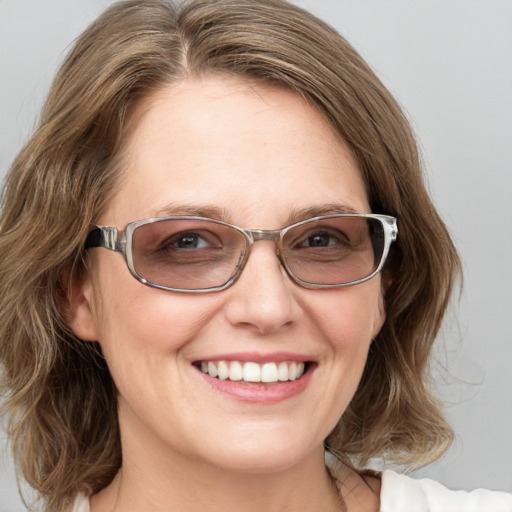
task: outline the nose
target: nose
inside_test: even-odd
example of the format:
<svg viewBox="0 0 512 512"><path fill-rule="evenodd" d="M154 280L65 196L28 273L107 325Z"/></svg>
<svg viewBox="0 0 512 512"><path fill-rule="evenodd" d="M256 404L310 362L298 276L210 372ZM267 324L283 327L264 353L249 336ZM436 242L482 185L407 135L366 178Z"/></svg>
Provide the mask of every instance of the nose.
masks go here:
<svg viewBox="0 0 512 512"><path fill-rule="evenodd" d="M276 254L275 245L272 241L260 241L253 246L247 262L239 279L231 288L231 295L226 308L226 315L229 322L234 325L240 326L262 335L275 333L288 328L300 317L300 307L296 300L295 295L298 287L289 277Z"/></svg>

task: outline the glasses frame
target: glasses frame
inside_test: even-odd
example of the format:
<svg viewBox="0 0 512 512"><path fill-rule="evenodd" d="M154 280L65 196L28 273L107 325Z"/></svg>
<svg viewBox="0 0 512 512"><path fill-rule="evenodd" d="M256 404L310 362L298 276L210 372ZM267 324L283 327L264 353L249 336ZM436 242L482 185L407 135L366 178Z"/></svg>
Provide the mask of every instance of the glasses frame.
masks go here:
<svg viewBox="0 0 512 512"><path fill-rule="evenodd" d="M103 248L123 254L128 268L133 277L145 285L162 290L184 293L204 293L222 291L233 285L239 278L248 260L253 244L259 241L266 240L276 242L276 255L291 279L302 287L313 289L340 288L360 284L372 278L382 270L389 252L392 243L397 239L398 233L397 221L395 217L379 214L346 213L348 214L334 214L314 217L290 225L281 229L270 230L247 229L219 220L200 216L184 215L150 218L129 223L120 231L117 227L107 226L97 226L89 232L84 246L86 250L94 248ZM221 285L214 287L195 289L174 288L154 283L139 275L134 267L132 247L133 234L136 229L144 225L170 220L180 220L178 219L206 221L232 228L242 234L246 242L241 254L235 273L228 281ZM305 281L294 275L284 258L283 239L287 232L299 226L309 223L339 217L354 217L379 220L383 228L384 238L384 246L380 261L375 270L369 275L363 278L346 283L328 284L318 284Z"/></svg>

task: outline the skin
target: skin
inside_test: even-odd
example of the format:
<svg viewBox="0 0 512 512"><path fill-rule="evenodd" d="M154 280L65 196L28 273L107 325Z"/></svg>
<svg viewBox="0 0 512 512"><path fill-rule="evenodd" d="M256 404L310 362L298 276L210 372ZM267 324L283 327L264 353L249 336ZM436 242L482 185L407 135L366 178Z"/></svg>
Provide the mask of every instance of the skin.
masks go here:
<svg viewBox="0 0 512 512"><path fill-rule="evenodd" d="M74 284L71 296L71 327L81 339L99 341L119 392L119 413L124 465L110 486L91 499L91 512L151 510L196 511L254 510L283 511L342 510L339 497L324 466L323 442L351 400L361 376L370 343L382 326L384 315L380 275L358 286L327 290L305 289L292 282L278 261L272 241L256 242L240 279L228 290L205 294L170 293L145 286L131 276L121 255L102 249L90 250L90 272ZM212 76L171 85L146 100L133 117L124 148L126 166L117 192L97 223L122 228L131 221L168 214L187 213L213 206L223 211L223 219L245 228L276 229L290 224L295 211L335 204L359 212L370 212L366 191L357 164L347 146L338 138L321 114L298 96L286 90L252 85L239 79ZM243 402L210 387L192 362L220 354L246 352L266 355L283 351L305 355L316 364L306 388L300 394L273 404ZM349 511L378 511L378 481L368 486L356 475L344 472L344 498Z"/></svg>

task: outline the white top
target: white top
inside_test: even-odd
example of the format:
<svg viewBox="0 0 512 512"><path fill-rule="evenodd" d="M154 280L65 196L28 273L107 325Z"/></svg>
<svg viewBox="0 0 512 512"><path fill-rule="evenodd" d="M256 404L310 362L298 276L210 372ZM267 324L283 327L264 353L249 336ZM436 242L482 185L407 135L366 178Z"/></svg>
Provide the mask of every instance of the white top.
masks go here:
<svg viewBox="0 0 512 512"><path fill-rule="evenodd" d="M502 492L480 489L470 492L449 490L438 482L428 479L415 480L407 476L387 470L382 473L381 501L380 512L512 512L512 494Z"/></svg>
<svg viewBox="0 0 512 512"><path fill-rule="evenodd" d="M471 492L450 490L437 482L429 479L416 480L401 474L387 470L382 473L381 499L380 512L512 512L512 494L502 492L479 489ZM87 497L79 494L70 512L90 512L89 501Z"/></svg>

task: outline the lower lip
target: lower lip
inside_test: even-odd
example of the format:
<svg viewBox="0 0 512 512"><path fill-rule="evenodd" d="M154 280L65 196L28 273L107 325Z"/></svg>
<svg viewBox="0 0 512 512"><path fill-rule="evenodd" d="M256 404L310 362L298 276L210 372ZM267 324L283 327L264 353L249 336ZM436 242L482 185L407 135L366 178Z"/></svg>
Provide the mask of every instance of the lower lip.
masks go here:
<svg viewBox="0 0 512 512"><path fill-rule="evenodd" d="M229 395L240 402L270 404L277 403L303 393L309 382L314 369L310 368L298 379L294 381L280 382L272 383L268 384L264 383L247 383L240 381L221 380L199 371L202 377L210 387L219 392Z"/></svg>

